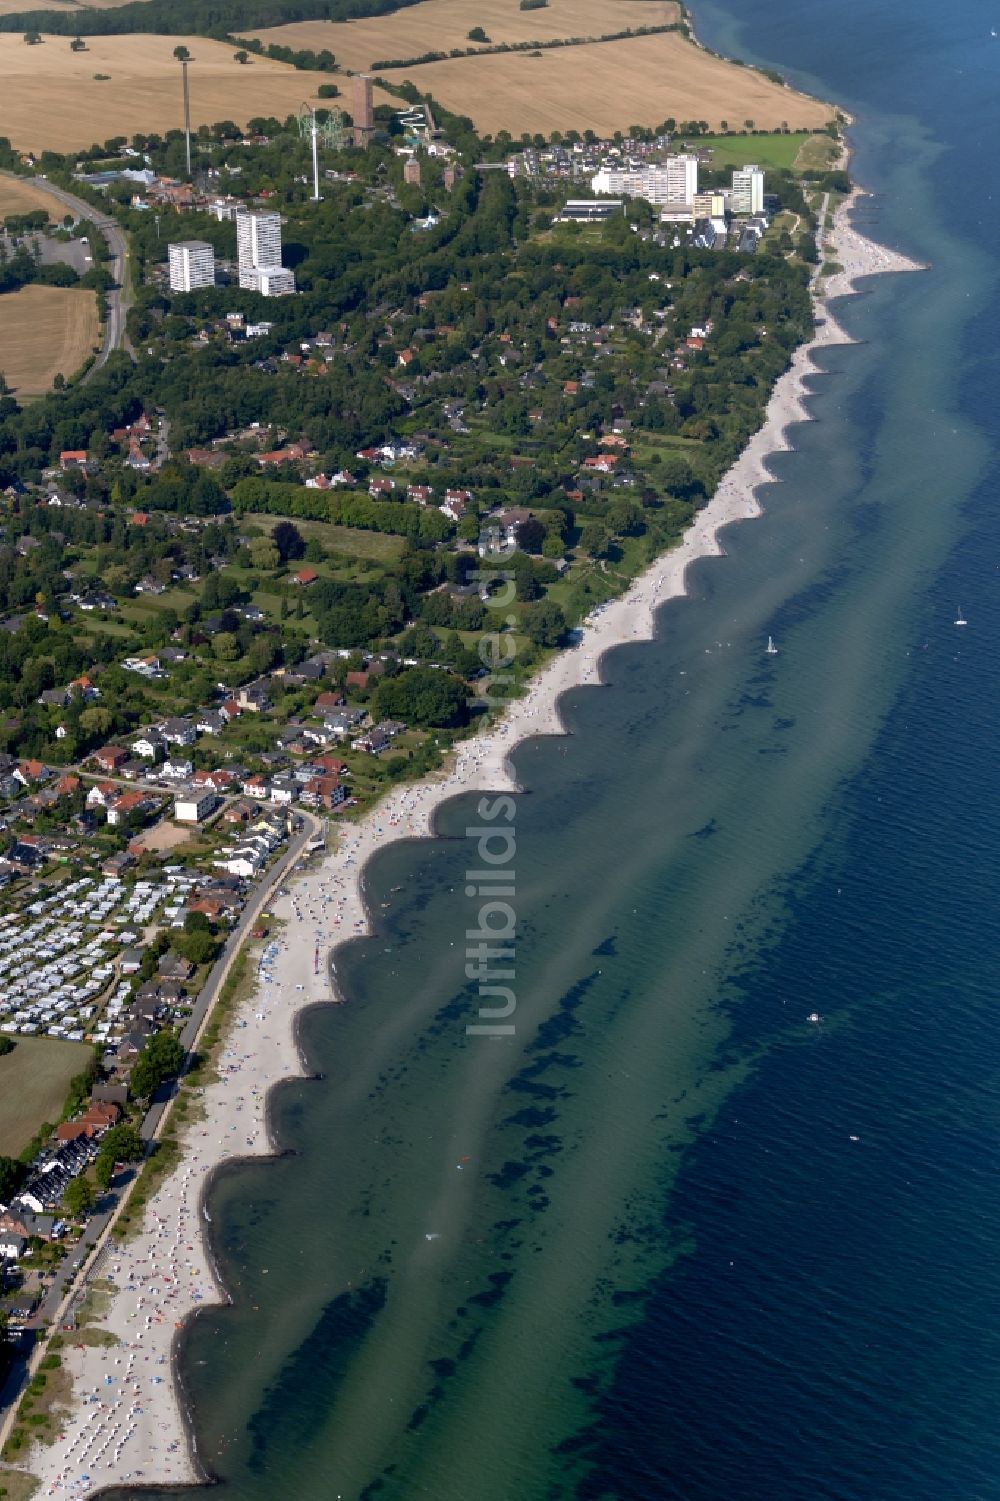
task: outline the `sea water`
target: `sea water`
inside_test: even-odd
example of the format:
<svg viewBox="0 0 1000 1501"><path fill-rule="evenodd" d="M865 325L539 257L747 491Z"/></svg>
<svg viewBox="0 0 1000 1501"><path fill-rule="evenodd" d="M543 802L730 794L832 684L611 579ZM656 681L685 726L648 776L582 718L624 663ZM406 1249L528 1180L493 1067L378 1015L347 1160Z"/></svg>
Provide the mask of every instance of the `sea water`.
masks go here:
<svg viewBox="0 0 1000 1501"><path fill-rule="evenodd" d="M387 849L366 872L376 933L336 955L349 1005L310 1012L301 1039L319 1080L285 1084L272 1099L274 1132L292 1156L224 1171L211 1194L213 1243L235 1301L198 1317L178 1353L202 1460L238 1500L527 1501L994 1498L1000 1496L997 1151L1000 832L998 643L1000 636L998 189L1000 50L984 0L851 0L825 8L795 0L730 0L696 8L698 32L710 45L774 65L854 113L855 175L876 195L859 210L859 226L933 265L929 273L873 280L840 314L859 344L827 350L795 452L776 459L762 519L726 533L726 557L692 569L690 597L662 608L656 642L620 648L605 660L605 683L564 700L569 738L533 740L517 751L515 1032L497 1039L466 1034L478 1006L464 952L479 904L465 893L478 800L460 799L442 810L439 839Z"/></svg>

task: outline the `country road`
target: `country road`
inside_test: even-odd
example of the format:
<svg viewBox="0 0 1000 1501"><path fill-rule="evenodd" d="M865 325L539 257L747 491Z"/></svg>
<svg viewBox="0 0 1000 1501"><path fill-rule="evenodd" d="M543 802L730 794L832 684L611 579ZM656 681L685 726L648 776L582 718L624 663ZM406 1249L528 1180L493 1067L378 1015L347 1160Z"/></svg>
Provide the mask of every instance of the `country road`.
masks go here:
<svg viewBox="0 0 1000 1501"><path fill-rule="evenodd" d="M101 213L90 204L48 181L45 177L35 177L33 181L75 214L92 222L106 238L111 255L111 271L115 285L107 294L107 314L102 348L94 363L79 383L84 384L105 364L110 354L116 349L124 346L134 361L135 355L124 335L129 298L128 293L127 242L123 232L114 219Z"/></svg>

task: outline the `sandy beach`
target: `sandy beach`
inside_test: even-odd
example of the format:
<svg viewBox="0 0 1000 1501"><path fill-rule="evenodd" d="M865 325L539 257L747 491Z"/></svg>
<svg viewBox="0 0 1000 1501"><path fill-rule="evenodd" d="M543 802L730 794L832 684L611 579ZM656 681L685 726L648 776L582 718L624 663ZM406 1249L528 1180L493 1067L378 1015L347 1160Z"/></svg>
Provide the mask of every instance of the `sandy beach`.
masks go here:
<svg viewBox="0 0 1000 1501"><path fill-rule="evenodd" d="M116 1485L193 1483L205 1478L191 1444L172 1370L172 1348L186 1317L207 1303L226 1299L212 1271L203 1236L203 1194L212 1172L226 1159L267 1153L266 1098L273 1083L303 1071L296 1039L296 1017L311 1003L340 999L331 989L327 956L338 942L367 931L362 875L369 856L398 838L431 834L436 808L456 794L513 788L509 757L512 747L529 735L563 733L558 700L567 689L601 682L601 654L618 644L652 638L659 604L684 593L686 571L691 561L721 554L720 531L731 523L760 515L757 488L773 481L766 464L770 455L790 447L789 428L807 418L808 379L818 374L814 356L826 346L849 341L827 306L831 299L849 294L860 277L922 268L860 235L848 222L853 196L838 211L833 232L821 237L841 271L816 281L816 336L798 351L773 392L766 420L675 549L658 559L621 598L599 608L584 624L578 643L551 660L495 727L460 746L446 775L394 790L356 826L343 825L337 849L308 861L272 905L283 925L258 961L258 984L233 1021L219 1057L218 1079L203 1090L203 1118L185 1129L183 1163L150 1200L143 1229L125 1246L107 1245L93 1274L115 1290L97 1324L118 1341L109 1347L77 1345L68 1332L62 1360L73 1384L74 1400L53 1444L35 1447L23 1466L40 1480L37 1496L82 1499Z"/></svg>

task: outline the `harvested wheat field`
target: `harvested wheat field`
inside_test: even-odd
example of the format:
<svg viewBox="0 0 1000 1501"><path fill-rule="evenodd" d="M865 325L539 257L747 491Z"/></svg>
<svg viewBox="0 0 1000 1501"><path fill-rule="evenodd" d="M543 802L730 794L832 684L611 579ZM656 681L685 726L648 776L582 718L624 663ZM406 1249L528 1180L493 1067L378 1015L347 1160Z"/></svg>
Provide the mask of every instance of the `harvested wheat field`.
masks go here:
<svg viewBox="0 0 1000 1501"><path fill-rule="evenodd" d="M58 1122L62 1113L71 1079L85 1068L92 1054L92 1049L86 1045L38 1037L18 1037L12 1052L0 1059L0 1155L16 1156L26 1147L44 1122Z"/></svg>
<svg viewBox="0 0 1000 1501"><path fill-rule="evenodd" d="M42 187L14 176L0 173L0 220L10 215L20 215L44 208L54 222L61 220L66 211L65 206Z"/></svg>
<svg viewBox="0 0 1000 1501"><path fill-rule="evenodd" d="M0 370L18 398L42 394L50 389L55 376L60 373L68 378L82 365L99 340L99 324L95 294L91 290L30 285L0 296Z"/></svg>
<svg viewBox="0 0 1000 1501"><path fill-rule="evenodd" d="M316 50L327 48L335 54L339 65L352 71L366 71L375 60L412 58L426 53L483 44L470 42L467 34L472 27L481 26L493 44L598 36L637 27L675 24L679 19L679 6L670 0L549 0L544 8L522 12L517 0L428 0L385 16L344 22L314 21L289 24L249 34L264 42Z"/></svg>
<svg viewBox="0 0 1000 1501"><path fill-rule="evenodd" d="M0 34L0 91L3 131L19 149L70 151L103 143L108 137L181 128L183 119L180 68L172 53L177 45L186 45L194 58L189 69L192 124L196 126L228 119L242 125L251 117L274 115L283 120L330 78L327 74L298 71L287 65L259 58L244 66L234 61L234 48L198 37L133 34L87 38L87 51L71 53L68 38L46 35L40 45L27 46L19 34Z"/></svg>
<svg viewBox="0 0 1000 1501"><path fill-rule="evenodd" d="M776 129L786 122L792 131L818 129L834 116L831 106L774 83L749 68L738 67L700 49L676 32L652 36L530 53L498 54L443 61L405 68L392 76L408 80L451 110L471 118L480 132L493 133L505 128L516 138L522 133L592 129L602 136L635 124L653 126L666 119L707 121L711 129L722 129L722 120L739 127L749 118L758 129Z"/></svg>

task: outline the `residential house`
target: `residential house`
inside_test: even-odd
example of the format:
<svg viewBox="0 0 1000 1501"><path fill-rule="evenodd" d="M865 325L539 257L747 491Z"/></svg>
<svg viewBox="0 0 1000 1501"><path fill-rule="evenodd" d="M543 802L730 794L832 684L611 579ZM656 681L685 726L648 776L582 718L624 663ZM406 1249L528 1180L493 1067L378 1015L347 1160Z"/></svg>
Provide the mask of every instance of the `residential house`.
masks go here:
<svg viewBox="0 0 1000 1501"><path fill-rule="evenodd" d="M353 750L366 752L373 755L378 755L388 749L391 743L388 734L382 729L375 727L362 736L351 743Z"/></svg>
<svg viewBox="0 0 1000 1501"><path fill-rule="evenodd" d="M197 737L197 731L190 719L179 717L172 717L162 722L158 727L165 742L170 745L185 746L193 744Z"/></svg>
<svg viewBox="0 0 1000 1501"><path fill-rule="evenodd" d="M178 794L174 801L174 821L198 824L208 818L218 805L218 798L215 792L210 790L196 790L190 793Z"/></svg>
<svg viewBox="0 0 1000 1501"><path fill-rule="evenodd" d="M151 728L142 731L132 743L132 752L146 760L157 762L164 753L166 743L159 730Z"/></svg>
<svg viewBox="0 0 1000 1501"><path fill-rule="evenodd" d="M314 714L322 716L343 706L345 701L343 693L335 690L321 692L317 697L313 707Z"/></svg>
<svg viewBox="0 0 1000 1501"><path fill-rule="evenodd" d="M318 776L310 778L303 790L301 798L304 805L312 807L322 807L332 809L345 803L347 798L347 790L335 776Z"/></svg>
<svg viewBox="0 0 1000 1501"><path fill-rule="evenodd" d="M183 983L190 979L194 972L195 966L183 956L173 951L169 951L158 960L157 973L161 978L177 980Z"/></svg>
<svg viewBox="0 0 1000 1501"><path fill-rule="evenodd" d="M297 779L292 773L280 773L272 778L269 795L271 803L280 806L289 806L297 799L300 789Z"/></svg>
<svg viewBox="0 0 1000 1501"><path fill-rule="evenodd" d="M109 773L117 771L129 758L129 752L124 748L112 745L108 745L95 752L93 759L102 770Z"/></svg>
<svg viewBox="0 0 1000 1501"><path fill-rule="evenodd" d="M95 590L78 597L77 602L81 610L88 612L99 610L104 611L114 611L117 607L115 599L106 592L99 590Z"/></svg>
<svg viewBox="0 0 1000 1501"><path fill-rule="evenodd" d="M158 803L156 799L140 792L122 792L115 798L106 803L108 825L115 827L123 826L132 818L151 813L156 810Z"/></svg>
<svg viewBox="0 0 1000 1501"><path fill-rule="evenodd" d="M235 778L232 772L221 768L212 771L202 770L195 771L191 779L194 787L198 790L207 790L222 793L228 791L234 784Z"/></svg>
<svg viewBox="0 0 1000 1501"><path fill-rule="evenodd" d="M86 807L91 808L99 807L107 808L108 804L118 795L119 791L117 784L110 782L102 782L91 787L86 796Z"/></svg>
<svg viewBox="0 0 1000 1501"><path fill-rule="evenodd" d="M269 685L265 679L241 686L238 692L238 706L240 710L246 709L252 712L265 712L271 708L271 701L268 690Z"/></svg>

